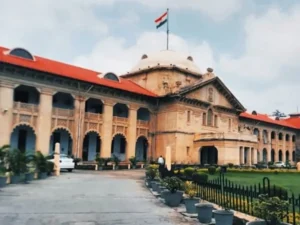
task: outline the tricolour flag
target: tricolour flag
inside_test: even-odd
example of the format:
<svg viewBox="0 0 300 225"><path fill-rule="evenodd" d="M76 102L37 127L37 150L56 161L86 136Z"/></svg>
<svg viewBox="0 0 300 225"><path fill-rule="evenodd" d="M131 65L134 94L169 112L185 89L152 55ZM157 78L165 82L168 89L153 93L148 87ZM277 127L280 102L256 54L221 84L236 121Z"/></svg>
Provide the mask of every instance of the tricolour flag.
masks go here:
<svg viewBox="0 0 300 225"><path fill-rule="evenodd" d="M165 13L155 20L156 26L157 29L166 23L168 19L168 12L165 12Z"/></svg>

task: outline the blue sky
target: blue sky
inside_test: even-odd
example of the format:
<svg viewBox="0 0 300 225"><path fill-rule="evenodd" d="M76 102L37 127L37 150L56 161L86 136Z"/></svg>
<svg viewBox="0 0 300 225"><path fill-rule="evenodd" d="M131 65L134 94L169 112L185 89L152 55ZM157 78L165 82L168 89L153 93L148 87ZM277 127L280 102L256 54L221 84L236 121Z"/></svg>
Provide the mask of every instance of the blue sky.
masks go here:
<svg viewBox="0 0 300 225"><path fill-rule="evenodd" d="M16 46L25 47L34 54L93 69L103 72L111 71L122 74L130 70L138 61L142 54L158 51L165 48L165 26L156 31L154 20L164 12L166 8L170 8L170 49L192 55L198 66L204 71L209 67L213 67L217 76L219 76L249 111L256 110L263 113L272 113L276 108L286 113L295 112L300 103L297 94L300 87L300 80L299 76L300 66L298 62L300 57L300 1L292 0L186 0L69 0L64 1L54 0L12 0L8 1L2 0L0 11L0 24L2 31L0 37L0 45L11 48Z"/></svg>

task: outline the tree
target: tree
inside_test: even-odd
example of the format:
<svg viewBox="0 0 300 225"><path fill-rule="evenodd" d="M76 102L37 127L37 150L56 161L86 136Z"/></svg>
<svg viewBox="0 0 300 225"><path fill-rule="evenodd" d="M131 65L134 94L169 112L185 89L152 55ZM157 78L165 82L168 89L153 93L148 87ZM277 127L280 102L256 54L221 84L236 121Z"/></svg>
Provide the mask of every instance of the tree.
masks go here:
<svg viewBox="0 0 300 225"><path fill-rule="evenodd" d="M272 116L280 118L285 117L287 116L282 112L278 111L280 110L275 110L272 114Z"/></svg>

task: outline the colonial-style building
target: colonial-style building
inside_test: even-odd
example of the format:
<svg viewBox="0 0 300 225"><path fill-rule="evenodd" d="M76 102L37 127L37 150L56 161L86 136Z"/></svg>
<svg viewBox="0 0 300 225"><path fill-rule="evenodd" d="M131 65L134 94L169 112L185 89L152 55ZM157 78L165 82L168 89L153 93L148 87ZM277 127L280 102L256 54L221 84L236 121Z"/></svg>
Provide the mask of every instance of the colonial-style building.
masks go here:
<svg viewBox="0 0 300 225"><path fill-rule="evenodd" d="M117 156L124 161L135 155L141 161L164 154L166 147L170 146L172 150L172 161L179 163L224 164L228 163L253 165L259 161L295 161L295 152L300 130L300 115L295 114L286 119L273 119L268 116L254 112L248 114L244 107L209 67L204 73L195 64L192 57L171 51L164 51L142 56L137 64L129 73L119 76L111 72L103 73L81 68L32 55L29 51L21 48L9 49L0 46L0 145L9 144L13 147L28 152L40 151L46 154L53 152L55 142L61 143L61 153L71 154L86 161L93 161L97 152L103 157Z"/></svg>

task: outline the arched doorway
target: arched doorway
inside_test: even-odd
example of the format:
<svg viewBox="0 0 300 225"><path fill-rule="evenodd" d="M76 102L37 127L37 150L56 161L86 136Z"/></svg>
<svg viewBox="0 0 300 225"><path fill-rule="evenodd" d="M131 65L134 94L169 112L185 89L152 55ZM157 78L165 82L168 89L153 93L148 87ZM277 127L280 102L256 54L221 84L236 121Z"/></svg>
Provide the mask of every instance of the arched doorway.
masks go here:
<svg viewBox="0 0 300 225"><path fill-rule="evenodd" d="M56 143L60 143L60 152L61 154L72 155L72 146L73 142L72 138L70 134L67 130L60 128L58 128L53 131L53 132L50 139L50 147L49 152L50 154L54 152Z"/></svg>
<svg viewBox="0 0 300 225"><path fill-rule="evenodd" d="M267 162L267 150L265 147L263 150L263 162Z"/></svg>
<svg viewBox="0 0 300 225"><path fill-rule="evenodd" d="M140 161L146 161L147 159L148 143L148 141L146 137L142 136L138 138L136 143L135 154L137 160Z"/></svg>
<svg viewBox="0 0 300 225"><path fill-rule="evenodd" d="M288 150L287 149L285 154L286 158L286 161L289 162L290 160L290 155Z"/></svg>
<svg viewBox="0 0 300 225"><path fill-rule="evenodd" d="M33 128L27 125L19 125L15 127L11 134L10 142L10 146L14 149L18 149L22 152L25 153L32 154L35 152L36 136L34 131Z"/></svg>
<svg viewBox="0 0 300 225"><path fill-rule="evenodd" d="M271 162L275 162L275 150L273 148L271 151Z"/></svg>
<svg viewBox="0 0 300 225"><path fill-rule="evenodd" d="M200 161L201 165L208 164L213 165L218 163L218 151L216 147L212 146L205 146L200 149Z"/></svg>
<svg viewBox="0 0 300 225"><path fill-rule="evenodd" d="M278 160L281 161L282 161L282 157L283 159L282 155L283 156L282 154L282 150L279 150L278 155Z"/></svg>
<svg viewBox="0 0 300 225"><path fill-rule="evenodd" d="M85 161L91 161L95 160L96 155L100 153L101 145L101 140L99 134L93 131L89 132L85 135L83 143L82 160Z"/></svg>
<svg viewBox="0 0 300 225"><path fill-rule="evenodd" d="M121 134L116 134L113 139L112 141L111 150L111 157L115 156L114 155L120 159L122 161L126 160L125 159L126 149L127 145L126 138Z"/></svg>

